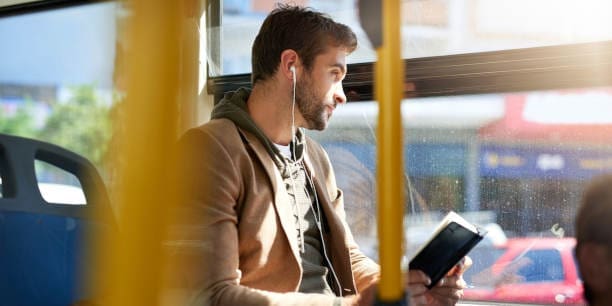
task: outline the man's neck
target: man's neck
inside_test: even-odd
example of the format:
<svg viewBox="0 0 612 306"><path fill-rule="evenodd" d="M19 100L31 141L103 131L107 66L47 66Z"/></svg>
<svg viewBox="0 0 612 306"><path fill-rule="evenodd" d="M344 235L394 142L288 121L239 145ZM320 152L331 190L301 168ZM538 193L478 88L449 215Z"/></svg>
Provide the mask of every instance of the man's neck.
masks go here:
<svg viewBox="0 0 612 306"><path fill-rule="evenodd" d="M288 145L292 139L291 116L291 102L290 89L280 84L274 84L270 81L254 85L247 102L248 111L255 123L273 143L284 145ZM296 122L298 119L298 113L296 109Z"/></svg>

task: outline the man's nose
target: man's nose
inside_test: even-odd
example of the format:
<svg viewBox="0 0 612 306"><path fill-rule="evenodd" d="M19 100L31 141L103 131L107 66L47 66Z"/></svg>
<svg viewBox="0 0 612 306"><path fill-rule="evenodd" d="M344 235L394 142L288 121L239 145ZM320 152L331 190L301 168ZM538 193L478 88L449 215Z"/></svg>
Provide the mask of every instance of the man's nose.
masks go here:
<svg viewBox="0 0 612 306"><path fill-rule="evenodd" d="M335 103L338 104L343 104L347 102L347 99L344 92L342 84L340 82L335 88L335 89L333 97Z"/></svg>

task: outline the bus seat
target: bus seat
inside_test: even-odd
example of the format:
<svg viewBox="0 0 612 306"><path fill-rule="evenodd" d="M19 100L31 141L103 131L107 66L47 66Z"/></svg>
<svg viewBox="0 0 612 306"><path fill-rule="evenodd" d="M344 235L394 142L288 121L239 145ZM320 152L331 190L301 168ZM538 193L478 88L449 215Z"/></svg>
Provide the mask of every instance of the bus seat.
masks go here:
<svg viewBox="0 0 612 306"><path fill-rule="evenodd" d="M93 235L103 235L114 234L116 227L103 181L93 165L85 158L67 150L51 144L30 139L0 134L0 174L1 178L0 201L0 305L26 306L33 305L63 306L75 304L92 299L95 288L87 285L86 277L93 268L92 258L93 246L87 245ZM35 160L45 162L72 174L79 180L86 202L81 205L62 203L49 203L42 197L35 171Z"/></svg>

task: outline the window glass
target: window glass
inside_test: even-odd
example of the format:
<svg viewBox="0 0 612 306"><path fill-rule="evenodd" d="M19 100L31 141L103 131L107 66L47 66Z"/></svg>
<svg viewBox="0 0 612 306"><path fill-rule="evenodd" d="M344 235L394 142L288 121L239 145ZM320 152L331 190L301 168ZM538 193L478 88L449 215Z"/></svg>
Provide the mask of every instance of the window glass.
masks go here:
<svg viewBox="0 0 612 306"><path fill-rule="evenodd" d="M352 62L367 62L376 57L371 47L367 47L367 40L365 34L359 25L354 0L302 0L298 1L276 0L222 0L221 25L209 27L208 29L211 40L208 53L209 75L213 76L246 73L251 73L251 46L262 23L267 14L275 7L276 3L289 3L312 7L319 11L327 13L337 21L348 25L356 32L359 41L366 43L354 52Z"/></svg>
<svg viewBox="0 0 612 306"><path fill-rule="evenodd" d="M612 2L603 0L402 0L401 5L402 58L414 58L533 47L608 40L612 39L612 32L608 30L612 27ZM309 6L328 14L336 20L346 24L354 30L360 44L358 48L349 58L349 64L376 61L376 54L360 24L355 0L311 0L289 1L265 0L222 0L221 24L208 27L210 42L208 55L209 75L213 76L246 73L251 71L250 59L251 45L264 18L277 2L288 2Z"/></svg>
<svg viewBox="0 0 612 306"><path fill-rule="evenodd" d="M520 269L517 272L523 282L543 282L562 281L564 276L563 268L560 253L556 250L549 249L547 250L531 250L524 254L524 258L528 263Z"/></svg>
<svg viewBox="0 0 612 306"><path fill-rule="evenodd" d="M488 295L472 297L476 299L493 300L499 298L491 288L512 282L508 274L500 274L501 261L510 262L505 250L512 250L514 256L531 250L526 258L534 264L555 263L542 268L514 265L512 275L530 281L558 280L568 274L557 265L559 254L535 250L549 239L555 239L555 248L563 247L569 263L574 239L574 219L584 187L593 176L612 171L612 117L601 115L612 103L612 88L580 89L405 99L402 103L404 150L404 166L407 192L405 197L407 258L427 239L443 216L450 210L458 212L467 219L488 230L487 236L471 255L474 261L469 282L489 288ZM375 102L352 102L337 108L326 132L307 132L325 147L333 164L339 188L343 189L348 221L358 242L368 255L377 258L376 225L376 126L377 106ZM530 289L517 291L510 301L525 302ZM580 281L568 279L580 292ZM533 239L527 243L519 244L525 238Z"/></svg>
<svg viewBox="0 0 612 306"><path fill-rule="evenodd" d="M406 58L455 54L576 43L612 39L612 33L608 30L612 24L612 3L604 0L472 0L404 0L402 4L402 22L403 56Z"/></svg>
<svg viewBox="0 0 612 306"><path fill-rule="evenodd" d="M483 277L485 283L489 282L491 278L491 268L504 253L506 248L489 245L482 245L478 244L468 255L473 261L472 267L465 272L463 276L465 281L471 286L482 286Z"/></svg>
<svg viewBox="0 0 612 306"><path fill-rule="evenodd" d="M113 88L117 20L117 3L103 2L0 18L0 40L7 43L0 50L0 132L24 137L33 138L58 145L82 155L100 167L107 150L107 143L111 136L110 115L116 95ZM42 175L44 179L54 175Z"/></svg>
<svg viewBox="0 0 612 306"><path fill-rule="evenodd" d="M34 162L36 177L41 195L46 202L53 204L64 204L85 205L87 203L80 181L75 175L47 162L36 159Z"/></svg>

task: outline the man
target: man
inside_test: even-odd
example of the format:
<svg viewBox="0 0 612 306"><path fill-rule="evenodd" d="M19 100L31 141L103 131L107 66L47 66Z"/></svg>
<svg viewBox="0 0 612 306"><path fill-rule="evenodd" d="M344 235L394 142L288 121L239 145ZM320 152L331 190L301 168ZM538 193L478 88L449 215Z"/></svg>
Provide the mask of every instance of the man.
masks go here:
<svg viewBox="0 0 612 306"><path fill-rule="evenodd" d="M280 6L266 18L254 42L252 50L252 90L243 89L227 94L214 108L211 121L187 132L181 140L182 172L187 179L182 216L188 218L182 237L184 252L192 255L189 260L192 274L185 282L201 288L194 302L205 305L372 305L379 272L379 266L360 252L346 224L342 192L337 188L331 164L323 148L305 135L303 129L324 130L335 108L347 101L341 85L347 69L346 58L357 46L355 34L346 26L335 22L325 15L300 7ZM430 291L425 290L429 280L421 271L410 271L408 287L413 304L453 305L462 294L463 283L459 269Z"/></svg>
<svg viewBox="0 0 612 306"><path fill-rule="evenodd" d="M584 192L576 220L576 257L583 281L585 298L591 306L612 305L612 221L612 179L612 175L606 175L593 179Z"/></svg>

